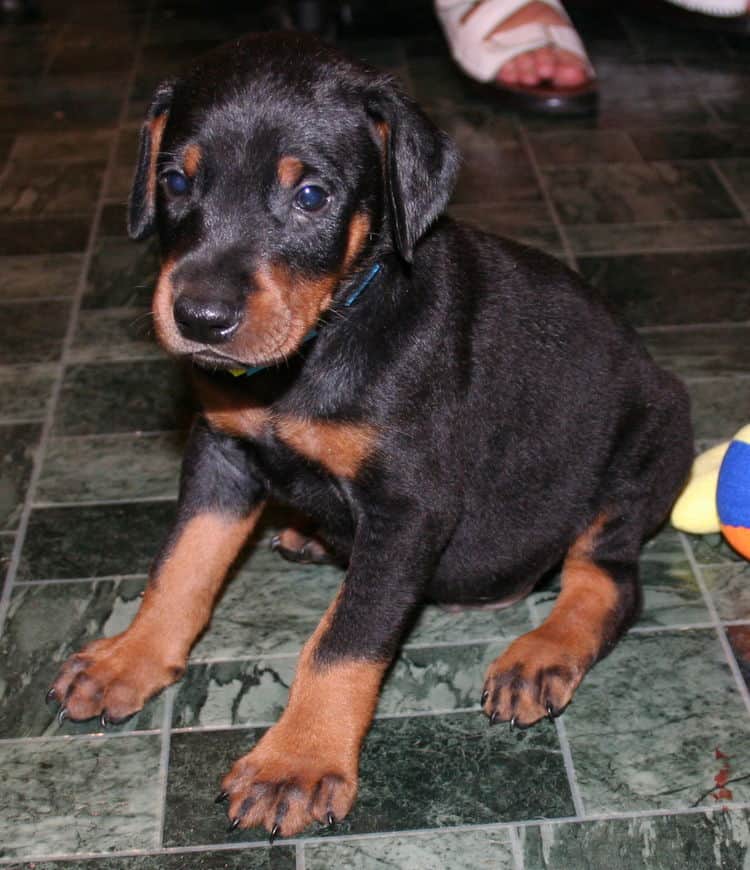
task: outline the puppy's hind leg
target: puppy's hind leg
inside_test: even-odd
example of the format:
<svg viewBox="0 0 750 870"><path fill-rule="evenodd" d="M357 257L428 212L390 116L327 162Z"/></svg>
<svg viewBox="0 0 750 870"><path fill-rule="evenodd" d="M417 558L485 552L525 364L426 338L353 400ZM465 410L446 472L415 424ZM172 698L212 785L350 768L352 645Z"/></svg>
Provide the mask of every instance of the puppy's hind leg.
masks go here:
<svg viewBox="0 0 750 870"><path fill-rule="evenodd" d="M527 727L545 717L553 718L564 710L587 671L610 651L637 616L640 604L640 590L638 580L638 557L641 537L640 524L619 516L612 520L602 517L577 538L568 551L562 569L562 590L550 615L541 626L516 640L488 669L481 703L491 722L508 721L514 726Z"/></svg>

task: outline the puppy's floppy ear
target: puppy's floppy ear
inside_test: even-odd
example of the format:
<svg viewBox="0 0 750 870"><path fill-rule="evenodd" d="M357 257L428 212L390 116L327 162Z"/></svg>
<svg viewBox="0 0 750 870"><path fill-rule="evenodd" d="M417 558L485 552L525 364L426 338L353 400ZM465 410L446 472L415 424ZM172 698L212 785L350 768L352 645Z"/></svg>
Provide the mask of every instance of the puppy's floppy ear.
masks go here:
<svg viewBox="0 0 750 870"><path fill-rule="evenodd" d="M149 236L154 230L157 158L174 91L174 83L168 80L157 87L140 134L139 152L129 200L127 226L130 237L135 240L141 240Z"/></svg>
<svg viewBox="0 0 750 870"><path fill-rule="evenodd" d="M368 114L374 122L376 140L385 150L385 169L388 203L396 248L407 262L411 262L416 243L445 208L452 192L459 169L459 156L455 144L430 121L417 104L405 95L388 78L370 92L367 107Z"/></svg>

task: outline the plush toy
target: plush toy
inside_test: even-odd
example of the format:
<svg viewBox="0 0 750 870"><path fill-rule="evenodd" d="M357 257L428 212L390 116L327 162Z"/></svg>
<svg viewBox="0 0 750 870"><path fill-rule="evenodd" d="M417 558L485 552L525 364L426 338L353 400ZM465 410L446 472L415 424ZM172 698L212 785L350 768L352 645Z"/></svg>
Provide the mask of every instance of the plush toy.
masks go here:
<svg viewBox="0 0 750 870"><path fill-rule="evenodd" d="M750 559L750 425L746 425L731 440L717 446L696 457L687 485L674 507L671 519L674 526L680 530L695 534L705 534L721 531L731 546L744 557Z"/></svg>

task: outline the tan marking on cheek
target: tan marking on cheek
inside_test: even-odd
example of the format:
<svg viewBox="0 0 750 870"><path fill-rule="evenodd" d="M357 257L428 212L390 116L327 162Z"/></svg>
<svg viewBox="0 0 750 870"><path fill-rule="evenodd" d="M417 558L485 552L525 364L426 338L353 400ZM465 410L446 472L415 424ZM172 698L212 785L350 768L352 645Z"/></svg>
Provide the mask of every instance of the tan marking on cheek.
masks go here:
<svg viewBox="0 0 750 870"><path fill-rule="evenodd" d="M149 122L150 134L150 154L149 171L147 185L148 197L152 203L155 201L157 177L157 165L160 147L164 131L169 114L165 112Z"/></svg>
<svg viewBox="0 0 750 870"><path fill-rule="evenodd" d="M290 156L285 156L280 159L277 168L277 176L280 183L283 187L290 188L294 186L298 183L302 176L304 169L302 162L298 159Z"/></svg>
<svg viewBox="0 0 750 870"><path fill-rule="evenodd" d="M256 402L242 390L239 384L237 390L223 389L212 382L200 372L196 372L193 380L205 417L214 428L236 437L247 439L257 438L267 430L271 419L270 411L268 407Z"/></svg>
<svg viewBox="0 0 750 870"><path fill-rule="evenodd" d="M227 349L242 360L261 360L284 357L296 351L307 334L316 327L320 316L330 307L334 292L340 281L350 269L365 245L370 228L370 220L367 214L359 213L354 215L349 225L346 249L343 262L337 271L311 279L296 275L282 264L271 264L260 269L253 277L253 286L246 303L245 327Z"/></svg>
<svg viewBox="0 0 750 870"><path fill-rule="evenodd" d="M321 465L334 475L339 477L354 478L367 460L375 452L377 441L377 430L372 426L365 424L318 420L309 420L286 415L275 418L274 425L277 436L293 450L310 460Z"/></svg>
<svg viewBox="0 0 750 870"><path fill-rule="evenodd" d="M341 278L347 273L361 252L365 245L371 225L369 216L365 213L356 213L352 218L349 225L347 245L346 251L341 271Z"/></svg>
<svg viewBox="0 0 750 870"><path fill-rule="evenodd" d="M179 339L173 317L173 288L171 282L171 276L176 262L174 258L168 258L163 263L157 281L152 301L152 312L155 330L158 340L167 350L171 350Z"/></svg>
<svg viewBox="0 0 750 870"><path fill-rule="evenodd" d="M183 156L183 168L186 175L193 179L197 173L202 157L202 151L199 145L195 144L190 144L185 150Z"/></svg>
<svg viewBox="0 0 750 870"><path fill-rule="evenodd" d="M390 131L390 127L388 123L384 121L379 121L375 123L375 128L377 135L380 140L380 158L381 166L384 172L386 171L386 164L389 145Z"/></svg>

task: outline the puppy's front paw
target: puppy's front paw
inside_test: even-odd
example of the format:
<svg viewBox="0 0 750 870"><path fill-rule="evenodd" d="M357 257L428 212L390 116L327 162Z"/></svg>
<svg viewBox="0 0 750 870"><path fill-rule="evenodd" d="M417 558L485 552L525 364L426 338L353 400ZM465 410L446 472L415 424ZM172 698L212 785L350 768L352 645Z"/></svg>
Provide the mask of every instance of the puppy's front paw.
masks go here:
<svg viewBox="0 0 750 870"><path fill-rule="evenodd" d="M185 669L179 665L166 663L161 655L144 640L129 637L127 632L112 638L102 639L91 643L64 663L48 694L48 700L56 700L60 706L58 718L61 722L66 718L82 721L100 715L102 725L119 722L138 712L149 698L179 678Z"/></svg>
<svg viewBox="0 0 750 870"><path fill-rule="evenodd" d="M542 627L519 638L511 644L507 651L491 664L486 676L481 703L492 724L508 721L513 727L526 728L544 718L552 719L561 714L570 702L590 663L578 659L557 639Z"/></svg>
<svg viewBox="0 0 750 870"><path fill-rule="evenodd" d="M277 836L288 837L297 834L314 821L330 825L345 818L354 803L357 787L357 761L338 756L333 746L322 747L308 737L303 729L297 730L280 721L268 731L252 751L238 760L222 781L220 799L229 799L230 828L266 827L273 841Z"/></svg>

